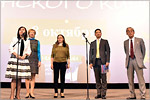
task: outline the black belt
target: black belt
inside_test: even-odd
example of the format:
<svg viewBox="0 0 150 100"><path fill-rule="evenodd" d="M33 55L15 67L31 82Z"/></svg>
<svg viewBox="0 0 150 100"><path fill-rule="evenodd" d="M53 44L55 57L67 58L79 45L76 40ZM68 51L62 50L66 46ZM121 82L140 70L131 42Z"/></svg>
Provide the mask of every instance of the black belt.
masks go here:
<svg viewBox="0 0 150 100"><path fill-rule="evenodd" d="M101 58L96 58L96 60L101 60Z"/></svg>

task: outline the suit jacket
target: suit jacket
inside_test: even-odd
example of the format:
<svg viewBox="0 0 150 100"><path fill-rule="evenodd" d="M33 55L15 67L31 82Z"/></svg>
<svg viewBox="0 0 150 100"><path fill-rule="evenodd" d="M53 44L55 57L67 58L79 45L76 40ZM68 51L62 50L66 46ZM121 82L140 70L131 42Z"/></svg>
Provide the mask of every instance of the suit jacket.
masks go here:
<svg viewBox="0 0 150 100"><path fill-rule="evenodd" d="M141 68L147 68L144 66L144 62L143 62L145 55L145 45L143 39L135 37L134 40L134 48L133 46L135 58L140 69ZM124 50L126 54L126 58L125 65L127 68L129 64L129 55L130 57L129 52L129 40L128 38L125 42L124 40Z"/></svg>
<svg viewBox="0 0 150 100"><path fill-rule="evenodd" d="M110 49L109 44L107 40L101 39L100 42L99 50L100 54L99 52L101 60L102 65L103 64L106 64L106 62L110 62ZM97 48L96 44L96 40L92 42L91 42L90 46L89 59L89 64L91 64L92 62L93 66L95 66L96 56Z"/></svg>

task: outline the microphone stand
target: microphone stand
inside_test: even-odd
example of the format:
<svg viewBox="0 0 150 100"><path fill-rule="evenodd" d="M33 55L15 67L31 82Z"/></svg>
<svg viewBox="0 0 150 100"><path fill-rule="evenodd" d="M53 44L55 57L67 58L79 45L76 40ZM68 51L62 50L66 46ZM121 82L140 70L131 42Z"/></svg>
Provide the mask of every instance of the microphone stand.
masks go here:
<svg viewBox="0 0 150 100"><path fill-rule="evenodd" d="M17 99L17 95L18 87L18 67L19 55L18 56L19 52L19 42L20 44L19 40L20 40L19 38L18 40L13 46L13 47L18 43L17 58L17 65L16 78L16 94L15 99Z"/></svg>
<svg viewBox="0 0 150 100"><path fill-rule="evenodd" d="M90 44L88 40L85 36L85 34L83 34L84 39L85 37L86 43L86 59L87 71L87 96L86 100L90 100L89 95L89 90L88 77L88 44Z"/></svg>

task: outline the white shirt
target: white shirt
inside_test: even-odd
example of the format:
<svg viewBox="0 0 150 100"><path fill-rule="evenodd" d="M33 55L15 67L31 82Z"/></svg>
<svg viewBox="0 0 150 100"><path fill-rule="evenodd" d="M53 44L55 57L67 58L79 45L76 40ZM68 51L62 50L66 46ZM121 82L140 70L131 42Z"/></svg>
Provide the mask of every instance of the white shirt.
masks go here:
<svg viewBox="0 0 150 100"><path fill-rule="evenodd" d="M19 41L20 42L19 44L19 54L17 52L18 51L18 43L17 43L18 39L17 38L13 38L12 42L11 43L9 47L9 51L11 54L15 52L17 54L20 55L21 39ZM24 40L24 51L23 51L23 55L27 54L27 55L30 55L31 54L31 48L30 48L30 40L27 39L26 41ZM14 46L15 43L16 45ZM17 43L17 44L16 43ZM13 46L14 46L14 47Z"/></svg>
<svg viewBox="0 0 150 100"><path fill-rule="evenodd" d="M97 40L99 40L99 44L100 44L101 38L98 39L96 39L96 43L97 43ZM97 45L97 44L96 45Z"/></svg>
<svg viewBox="0 0 150 100"><path fill-rule="evenodd" d="M131 41L132 39L133 47L134 50L134 41L135 37L134 36L131 40L129 37L129 54L130 56L131 45Z"/></svg>

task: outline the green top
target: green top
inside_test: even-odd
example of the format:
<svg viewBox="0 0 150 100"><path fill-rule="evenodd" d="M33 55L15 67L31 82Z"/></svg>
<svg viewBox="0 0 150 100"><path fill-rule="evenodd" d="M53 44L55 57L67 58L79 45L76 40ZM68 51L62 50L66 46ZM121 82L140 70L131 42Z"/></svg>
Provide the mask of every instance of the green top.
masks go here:
<svg viewBox="0 0 150 100"><path fill-rule="evenodd" d="M55 58L53 60L53 62L67 62L67 59L70 59L69 48L69 47L67 44L66 47L60 46L56 46L58 45L54 44L52 50L51 58Z"/></svg>

